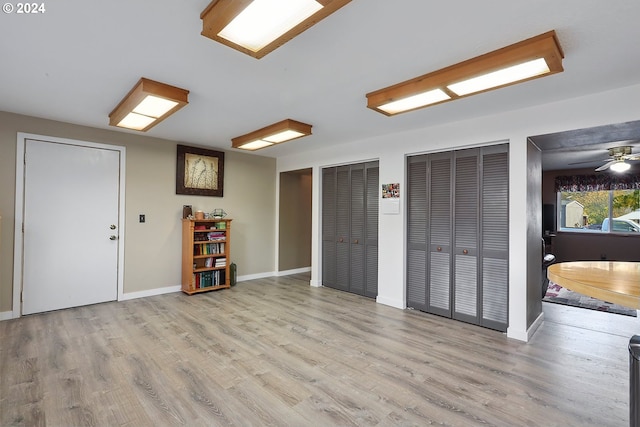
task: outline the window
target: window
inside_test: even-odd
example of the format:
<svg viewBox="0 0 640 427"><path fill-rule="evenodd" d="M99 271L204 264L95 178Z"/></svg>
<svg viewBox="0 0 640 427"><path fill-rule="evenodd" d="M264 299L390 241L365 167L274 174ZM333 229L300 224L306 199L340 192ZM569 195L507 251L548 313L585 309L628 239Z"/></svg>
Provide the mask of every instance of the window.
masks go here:
<svg viewBox="0 0 640 427"><path fill-rule="evenodd" d="M564 231L606 233L612 232L617 233L637 233L640 237L640 190L605 190L583 191L558 191L558 231Z"/></svg>

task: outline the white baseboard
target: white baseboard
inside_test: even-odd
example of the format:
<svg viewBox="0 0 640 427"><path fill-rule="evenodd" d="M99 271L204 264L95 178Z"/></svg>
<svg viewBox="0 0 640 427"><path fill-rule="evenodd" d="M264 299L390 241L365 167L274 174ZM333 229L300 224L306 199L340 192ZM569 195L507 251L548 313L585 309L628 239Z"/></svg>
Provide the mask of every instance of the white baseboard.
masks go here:
<svg viewBox="0 0 640 427"><path fill-rule="evenodd" d="M117 300L121 301L130 300L140 298L153 296L177 292L181 291L181 286L171 286L169 287L159 288L143 291L125 293Z"/></svg>
<svg viewBox="0 0 640 427"><path fill-rule="evenodd" d="M13 311L6 311L4 312L0 312L0 321L9 320L14 318L13 313Z"/></svg>
<svg viewBox="0 0 640 427"><path fill-rule="evenodd" d="M254 274L239 276L237 278L237 282L247 281L249 280L260 279L264 278L273 277L277 275L277 273L272 271L273 272L266 272Z"/></svg>
<svg viewBox="0 0 640 427"><path fill-rule="evenodd" d="M539 315L529 328L528 327L527 334L527 342L528 342L540 326L543 324L544 320L544 312L541 312Z"/></svg>
<svg viewBox="0 0 640 427"><path fill-rule="evenodd" d="M527 330L516 330L513 328L507 328L507 337L510 338L525 342L528 342L537 330L542 324L544 320L544 312L541 312L537 318Z"/></svg>
<svg viewBox="0 0 640 427"><path fill-rule="evenodd" d="M311 271L311 267L309 266L310 267L306 267L295 269L280 271L276 272L277 276L284 276L288 275L306 273Z"/></svg>
<svg viewBox="0 0 640 427"><path fill-rule="evenodd" d="M146 297L159 295L181 291L181 286L180 285L176 286L171 286L162 288L152 289L144 291L125 293L119 298L119 301L123 301L128 300ZM263 272L265 273L260 273L248 275L238 276L237 281L239 282L257 279L272 277L281 275L275 272ZM295 272L299 272L296 269ZM293 273L287 273L290 274L295 274ZM295 270L290 270L291 272Z"/></svg>

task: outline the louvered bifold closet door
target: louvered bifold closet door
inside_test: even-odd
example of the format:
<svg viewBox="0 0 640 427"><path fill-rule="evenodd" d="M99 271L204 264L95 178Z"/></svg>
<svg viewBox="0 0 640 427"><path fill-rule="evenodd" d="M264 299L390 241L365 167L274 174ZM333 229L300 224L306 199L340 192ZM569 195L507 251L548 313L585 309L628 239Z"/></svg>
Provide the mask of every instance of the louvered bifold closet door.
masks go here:
<svg viewBox="0 0 640 427"><path fill-rule="evenodd" d="M453 318L473 323L479 324L478 307L478 256L479 202L478 149L456 151L455 155L454 226L454 240L453 259L454 267L453 290Z"/></svg>
<svg viewBox="0 0 640 427"><path fill-rule="evenodd" d="M449 153L438 153L430 155L428 165L428 192L429 196L427 222L428 231L427 236L428 245L427 252L429 256L427 266L427 298L428 306L427 311L432 313L451 317L451 264L452 206L452 163L453 155Z"/></svg>
<svg viewBox="0 0 640 427"><path fill-rule="evenodd" d="M336 284L335 288L347 291L349 288L350 270L349 266L351 261L349 253L350 241L350 210L351 202L350 179L350 166L341 166L337 168L336 191Z"/></svg>
<svg viewBox="0 0 640 427"><path fill-rule="evenodd" d="M481 325L505 332L508 324L508 240L509 236L508 207L509 178L507 145L496 146L484 148L482 157L481 204L482 219L481 223L482 267L482 314Z"/></svg>
<svg viewBox="0 0 640 427"><path fill-rule="evenodd" d="M378 227L379 205L379 165L377 161L364 164L366 176L365 183L366 187L365 196L365 203L366 207L365 214L365 291L364 295L372 298L376 298L378 294Z"/></svg>
<svg viewBox="0 0 640 427"><path fill-rule="evenodd" d="M427 203L428 198L427 189L427 155L408 157L407 164L407 268L406 274L407 290L407 306L413 308L424 311L428 310L426 295L426 256L427 250L426 246L427 212L428 208Z"/></svg>
<svg viewBox="0 0 640 427"><path fill-rule="evenodd" d="M348 290L353 293L364 295L365 281L365 195L365 175L364 164L352 165L350 171L350 185L351 189L350 206L350 233L349 237L350 249L350 278Z"/></svg>
<svg viewBox="0 0 640 427"><path fill-rule="evenodd" d="M322 169L322 281L324 286L332 287L336 287L336 174L337 170L334 166L333 168L326 168Z"/></svg>

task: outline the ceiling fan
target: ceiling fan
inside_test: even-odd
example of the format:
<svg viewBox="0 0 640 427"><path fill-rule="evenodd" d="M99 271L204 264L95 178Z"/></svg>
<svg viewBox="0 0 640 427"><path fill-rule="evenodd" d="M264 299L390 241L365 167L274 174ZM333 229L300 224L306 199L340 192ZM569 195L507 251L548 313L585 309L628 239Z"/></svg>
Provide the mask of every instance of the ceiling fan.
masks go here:
<svg viewBox="0 0 640 427"><path fill-rule="evenodd" d="M607 169L610 169L616 172L623 172L629 169L632 166L626 161L631 161L640 160L640 154L632 154L632 146L619 146L621 147L608 148L609 158L601 161L607 162L594 170L597 171L603 171ZM592 163L589 161L585 162L572 163L572 164L585 163Z"/></svg>
<svg viewBox="0 0 640 427"><path fill-rule="evenodd" d="M622 172L627 170L630 168L630 164L625 161L628 160L640 160L640 155L636 154L632 154L632 146L622 146L620 147L609 148L608 150L610 158L605 164L595 169L595 171L602 171L608 169L610 169L616 172Z"/></svg>

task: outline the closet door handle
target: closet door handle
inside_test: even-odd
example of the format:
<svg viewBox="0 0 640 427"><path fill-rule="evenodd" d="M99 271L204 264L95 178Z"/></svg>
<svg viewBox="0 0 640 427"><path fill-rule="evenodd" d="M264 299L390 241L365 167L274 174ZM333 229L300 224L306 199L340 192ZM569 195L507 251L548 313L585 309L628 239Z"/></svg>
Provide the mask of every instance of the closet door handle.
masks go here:
<svg viewBox="0 0 640 427"><path fill-rule="evenodd" d="M437 247L437 251L440 252L442 251L442 248L441 247Z"/></svg>
<svg viewBox="0 0 640 427"><path fill-rule="evenodd" d="M462 254L466 254L464 255L468 254L468 250L466 249L465 248L462 252L464 253Z"/></svg>
<svg viewBox="0 0 640 427"><path fill-rule="evenodd" d="M344 241L342 237L341 236L338 240L338 242L342 243Z"/></svg>
<svg viewBox="0 0 640 427"><path fill-rule="evenodd" d="M359 241L357 238L354 242L354 244L358 244L359 242Z"/></svg>

